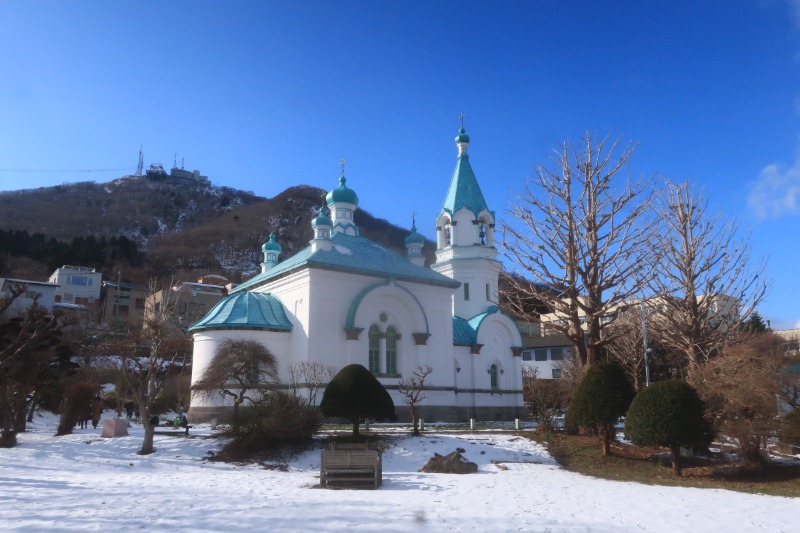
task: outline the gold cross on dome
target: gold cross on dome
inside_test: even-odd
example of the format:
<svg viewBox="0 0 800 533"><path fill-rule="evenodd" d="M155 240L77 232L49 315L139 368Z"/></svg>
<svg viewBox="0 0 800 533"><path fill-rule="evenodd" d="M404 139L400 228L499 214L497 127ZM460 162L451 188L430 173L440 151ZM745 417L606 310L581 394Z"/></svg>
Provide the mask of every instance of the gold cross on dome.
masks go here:
<svg viewBox="0 0 800 533"><path fill-rule="evenodd" d="M341 166L341 170L342 176L344 176L345 170L345 165L347 162L348 161L344 158L342 158L340 162Z"/></svg>

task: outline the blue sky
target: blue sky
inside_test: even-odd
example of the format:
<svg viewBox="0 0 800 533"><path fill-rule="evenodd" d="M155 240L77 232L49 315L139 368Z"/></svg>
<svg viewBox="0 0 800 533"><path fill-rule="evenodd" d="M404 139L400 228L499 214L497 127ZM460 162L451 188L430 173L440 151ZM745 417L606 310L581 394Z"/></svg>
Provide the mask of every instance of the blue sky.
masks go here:
<svg viewBox="0 0 800 533"><path fill-rule="evenodd" d="M502 215L512 196L562 139L578 139L584 132L612 133L640 143L633 161L633 172L693 181L727 215L737 218L757 257L766 256L774 290L759 309L777 328L800 325L800 245L800 0L674 1L466 1L126 2L0 2L0 191L80 181L107 181L134 171L142 144L145 166L158 162L170 168L174 157L218 183L272 197L290 185L307 184L329 189L337 185L340 158L346 157L348 184L359 193L361 208L408 228L412 209L418 213L418 229L430 238L455 163L458 114L465 112L472 164L490 206Z"/></svg>

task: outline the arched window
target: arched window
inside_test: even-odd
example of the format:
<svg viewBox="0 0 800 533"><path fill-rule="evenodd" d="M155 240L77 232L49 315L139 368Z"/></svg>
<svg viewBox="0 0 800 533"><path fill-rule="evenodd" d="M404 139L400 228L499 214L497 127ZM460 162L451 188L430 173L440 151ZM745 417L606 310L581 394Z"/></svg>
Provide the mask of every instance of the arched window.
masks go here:
<svg viewBox="0 0 800 533"><path fill-rule="evenodd" d="M386 374L397 374L397 334L394 327L390 326L386 332Z"/></svg>
<svg viewBox="0 0 800 533"><path fill-rule="evenodd" d="M490 379L490 385L492 389L498 389L498 369L496 365L492 364L489 369Z"/></svg>
<svg viewBox="0 0 800 533"><path fill-rule="evenodd" d="M450 246L452 238L451 233L451 223L449 219L448 218L445 222L444 228L445 236L445 242L446 246Z"/></svg>
<svg viewBox="0 0 800 533"><path fill-rule="evenodd" d="M376 325L372 325L369 329L368 339L369 337L369 370L374 374L380 374L380 333L378 328Z"/></svg>

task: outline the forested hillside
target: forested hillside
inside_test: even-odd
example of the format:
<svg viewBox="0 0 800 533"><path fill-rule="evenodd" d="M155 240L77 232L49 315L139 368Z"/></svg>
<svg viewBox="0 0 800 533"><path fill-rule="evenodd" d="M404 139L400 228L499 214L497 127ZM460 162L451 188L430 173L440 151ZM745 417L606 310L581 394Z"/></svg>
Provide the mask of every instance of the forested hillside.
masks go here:
<svg viewBox="0 0 800 533"><path fill-rule="evenodd" d="M126 177L107 183L84 182L45 188L0 193L0 276L44 280L58 265L73 264L98 268L108 279L120 276L127 281L142 282L154 276L170 276L179 279L190 279L204 273L222 273L237 281L256 273L262 260L261 246L274 231L283 249L281 260L286 259L306 246L312 235L310 221L318 214L324 190L307 186L292 187L270 199L226 187L165 183L142 178ZM408 231L358 209L355 220L364 236L405 255L404 239ZM432 258L433 246L430 242L426 250Z"/></svg>

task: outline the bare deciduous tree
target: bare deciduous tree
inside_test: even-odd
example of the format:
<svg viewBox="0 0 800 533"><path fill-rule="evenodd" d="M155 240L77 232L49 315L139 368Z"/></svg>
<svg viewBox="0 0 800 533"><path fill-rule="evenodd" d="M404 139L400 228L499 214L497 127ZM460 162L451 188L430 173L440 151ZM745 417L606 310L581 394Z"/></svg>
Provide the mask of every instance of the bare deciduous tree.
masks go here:
<svg viewBox="0 0 800 533"><path fill-rule="evenodd" d="M636 391L641 390L643 382L646 376L645 366L644 339L645 334L638 306L633 306L627 311L621 313L610 327L613 332L612 341L606 346L609 359L615 361L624 369ZM652 328L646 323L644 327L650 329Z"/></svg>
<svg viewBox="0 0 800 533"><path fill-rule="evenodd" d="M765 276L765 264L750 265L750 245L746 240L738 238L736 224L710 209L708 202L687 183L678 184L667 183L665 193L656 208L661 225L657 247L659 251L657 275L651 278L651 289L660 319L653 323L654 330L664 347L682 355L690 372L713 356L724 344L767 294L769 283Z"/></svg>
<svg viewBox="0 0 800 533"><path fill-rule="evenodd" d="M56 318L37 303L40 296L34 295L29 307L13 318L9 316L14 302L26 293L27 285L19 283L10 283L8 290L8 294L0 299L0 447L13 447L16 443L16 432L25 430L26 417L30 400L51 360L53 349L58 341L58 324Z"/></svg>
<svg viewBox="0 0 800 533"><path fill-rule="evenodd" d="M578 146L567 140L561 144L552 157L554 168L536 167L536 178L531 178L523 191L516 194L516 202L509 212L516 222L504 226L504 254L515 263L517 272L529 277L534 284L515 276L510 277L514 289L544 303L559 318L547 326L572 340L583 365L600 361L603 346L613 337L602 333L619 305L640 293L645 283L643 265L650 264L651 240L655 224L647 218L652 199L651 178L633 179L628 166L637 144L626 144L617 158L614 153L622 143L621 137L609 143L608 136L601 139L586 134Z"/></svg>
<svg viewBox="0 0 800 533"><path fill-rule="evenodd" d="M566 408L569 394L569 384L561 379L542 379L538 377L538 370L526 368L523 371L523 398L529 413L538 423L539 432L551 432L557 429L556 424L557 417L562 414Z"/></svg>
<svg viewBox="0 0 800 533"><path fill-rule="evenodd" d="M749 335L735 344L724 346L719 354L705 364L696 368L689 376L689 381L697 390L706 403L708 413L722 434L727 435L737 446L744 459L751 463L759 463L764 460L764 450L768 439L777 433L780 421L778 417L778 396L781 385L776 372L788 363L781 350L783 339L771 332L754 335Z"/></svg>
<svg viewBox="0 0 800 533"><path fill-rule="evenodd" d="M150 421L156 400L164 384L170 376L184 369L187 357L191 354L191 338L176 323L174 311L180 295L169 290L171 283L160 283L151 280L150 287L151 295L163 290L163 298L157 305L151 297L147 299L143 329L119 338L114 347L120 359L120 370L127 387L133 391L138 403L145 431L142 446L138 454L146 455L154 452L153 441L155 426Z"/></svg>
<svg viewBox="0 0 800 533"><path fill-rule="evenodd" d="M433 371L432 367L428 365L419 365L412 373L411 377L408 378L402 377L398 384L398 390L404 397L404 401L409 408L411 413L413 428L413 434L418 437L419 433L419 417L418 404L422 402L425 398L423 393L425 389L425 380Z"/></svg>
<svg viewBox="0 0 800 533"><path fill-rule="evenodd" d="M216 395L233 398L234 428L238 428L239 418L239 406L246 401L253 403L267 390L272 387L278 378L277 361L273 353L264 345L252 340L236 339L225 339L218 348L214 358L198 381L192 386L192 390L202 396L209 397ZM257 392L259 397L251 397L250 392Z"/></svg>
<svg viewBox="0 0 800 533"><path fill-rule="evenodd" d="M309 405L315 405L318 392L323 384L329 382L337 374L339 369L336 367L316 362L300 361L302 362L293 363L288 366L292 390L296 396L298 389L302 387L308 389L308 399Z"/></svg>

